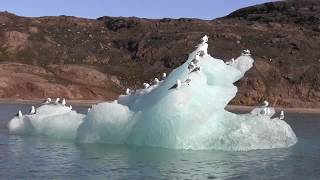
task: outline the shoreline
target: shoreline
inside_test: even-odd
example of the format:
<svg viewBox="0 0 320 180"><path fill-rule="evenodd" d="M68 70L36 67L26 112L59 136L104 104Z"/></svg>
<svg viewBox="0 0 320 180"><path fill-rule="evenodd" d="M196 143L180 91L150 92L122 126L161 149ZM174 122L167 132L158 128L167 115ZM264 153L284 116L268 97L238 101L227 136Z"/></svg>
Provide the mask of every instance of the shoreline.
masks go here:
<svg viewBox="0 0 320 180"><path fill-rule="evenodd" d="M305 108L299 107L289 108L275 107L276 111L278 112L282 110L289 113L297 113L316 114L320 114L320 108ZM0 99L0 104L38 104L42 103L43 100L33 100L15 99ZM103 102L108 102L104 100L67 100L67 104L69 104L75 106L82 106L84 107L91 106L94 104L100 103ZM249 112L254 108L256 107L254 106L232 105L227 105L225 109L229 111Z"/></svg>

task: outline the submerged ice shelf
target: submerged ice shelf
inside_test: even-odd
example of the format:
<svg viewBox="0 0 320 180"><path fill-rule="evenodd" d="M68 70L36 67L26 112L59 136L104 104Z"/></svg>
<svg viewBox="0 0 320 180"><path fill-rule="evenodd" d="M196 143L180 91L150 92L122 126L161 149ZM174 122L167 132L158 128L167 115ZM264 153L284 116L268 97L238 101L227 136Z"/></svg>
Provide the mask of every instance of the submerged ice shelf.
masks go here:
<svg viewBox="0 0 320 180"><path fill-rule="evenodd" d="M164 79L160 81L155 80L149 87L145 84L145 88L132 91L127 89L127 95L121 95L117 101L95 104L87 115L79 114L64 105L49 104L39 107L35 114L15 117L9 122L8 126L11 134L22 134L43 135L63 139L71 139L81 143L133 144L137 145L161 147L177 149L191 149L195 150L206 149L233 150L240 151L260 149L282 148L292 146L297 142L297 138L289 125L284 121L276 117L272 118L275 110L270 107L256 108L251 113L240 115L229 112L224 109L228 102L235 97L238 88L232 84L244 76L245 72L251 68L254 62L248 51L226 65L222 60L214 58L207 54L208 40L205 35L195 51L190 54L186 62L174 70Z"/></svg>

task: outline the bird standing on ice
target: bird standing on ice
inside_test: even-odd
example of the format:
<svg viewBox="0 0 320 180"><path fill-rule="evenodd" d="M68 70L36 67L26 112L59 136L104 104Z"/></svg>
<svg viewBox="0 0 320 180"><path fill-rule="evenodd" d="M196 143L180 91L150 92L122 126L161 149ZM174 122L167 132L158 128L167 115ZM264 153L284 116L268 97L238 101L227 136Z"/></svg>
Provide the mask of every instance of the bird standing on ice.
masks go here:
<svg viewBox="0 0 320 180"><path fill-rule="evenodd" d="M66 105L66 101L64 97L61 103L64 107Z"/></svg>
<svg viewBox="0 0 320 180"><path fill-rule="evenodd" d="M128 87L126 90L126 95L131 95L131 91Z"/></svg>
<svg viewBox="0 0 320 180"><path fill-rule="evenodd" d="M189 74L195 72L199 72L200 71L200 67L196 67L190 72L189 73Z"/></svg>
<svg viewBox="0 0 320 180"><path fill-rule="evenodd" d="M51 103L51 98L48 98L41 103L43 104L47 104Z"/></svg>
<svg viewBox="0 0 320 180"><path fill-rule="evenodd" d="M244 50L243 50L241 55L244 56L251 56L251 51L248 49Z"/></svg>
<svg viewBox="0 0 320 180"><path fill-rule="evenodd" d="M194 65L195 64L199 63L200 59L199 53L198 52L195 56L195 58L191 61Z"/></svg>
<svg viewBox="0 0 320 180"><path fill-rule="evenodd" d="M202 43L207 43L208 41L208 36L206 35L201 38Z"/></svg>
<svg viewBox="0 0 320 180"><path fill-rule="evenodd" d="M188 65L188 67L189 73L191 71L196 67L194 63L192 62L191 61Z"/></svg>
<svg viewBox="0 0 320 180"><path fill-rule="evenodd" d="M59 104L60 98L56 98L55 103L55 104Z"/></svg>
<svg viewBox="0 0 320 180"><path fill-rule="evenodd" d="M262 114L265 115L269 114L269 110L270 111L268 107L269 105L268 101L264 101L263 103L263 107Z"/></svg>
<svg viewBox="0 0 320 180"><path fill-rule="evenodd" d="M30 111L29 114L32 115L36 113L35 107L33 106L32 106Z"/></svg>
<svg viewBox="0 0 320 180"><path fill-rule="evenodd" d="M190 85L191 79L189 76L185 81L184 83L187 83L185 84Z"/></svg>
<svg viewBox="0 0 320 180"><path fill-rule="evenodd" d="M143 83L144 90L145 89L146 89L150 87L150 84L146 83Z"/></svg>
<svg viewBox="0 0 320 180"><path fill-rule="evenodd" d="M235 60L233 57L232 59L224 64L229 65L230 65L234 64Z"/></svg>
<svg viewBox="0 0 320 180"><path fill-rule="evenodd" d="M153 83L155 85L159 83L160 82L158 78L154 78Z"/></svg>
<svg viewBox="0 0 320 180"><path fill-rule="evenodd" d="M166 77L167 76L166 73L163 73L162 75L162 79L163 81Z"/></svg>
<svg viewBox="0 0 320 180"><path fill-rule="evenodd" d="M198 54L199 52L201 57L202 56L209 54L207 52L208 46L207 41L208 43L208 36L206 35L201 38L201 43L196 46L198 49Z"/></svg>
<svg viewBox="0 0 320 180"><path fill-rule="evenodd" d="M175 84L170 88L167 90L175 89L179 89L181 86L181 81L178 79L176 83L177 84Z"/></svg>
<svg viewBox="0 0 320 180"><path fill-rule="evenodd" d="M17 114L14 116L21 118L23 115L20 109Z"/></svg>
<svg viewBox="0 0 320 180"><path fill-rule="evenodd" d="M280 114L279 120L280 118L280 120L284 120L285 117L283 109Z"/></svg>

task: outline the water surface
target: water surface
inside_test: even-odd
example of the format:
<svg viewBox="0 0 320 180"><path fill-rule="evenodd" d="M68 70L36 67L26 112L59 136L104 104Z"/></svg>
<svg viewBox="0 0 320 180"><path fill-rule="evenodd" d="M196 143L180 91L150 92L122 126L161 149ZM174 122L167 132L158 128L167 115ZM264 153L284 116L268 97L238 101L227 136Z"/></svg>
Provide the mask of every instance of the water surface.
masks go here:
<svg viewBox="0 0 320 180"><path fill-rule="evenodd" d="M294 147L283 149L261 150L243 152L205 151L177 150L120 145L78 144L71 141L60 141L44 137L23 136L9 135L6 126L7 121L20 109L25 112L29 111L30 105L8 105L0 104L0 179L291 179L320 179L320 115L294 114L290 114L286 116L286 120L291 126L295 132L298 138L298 142ZM80 112L86 113L86 107L75 107Z"/></svg>

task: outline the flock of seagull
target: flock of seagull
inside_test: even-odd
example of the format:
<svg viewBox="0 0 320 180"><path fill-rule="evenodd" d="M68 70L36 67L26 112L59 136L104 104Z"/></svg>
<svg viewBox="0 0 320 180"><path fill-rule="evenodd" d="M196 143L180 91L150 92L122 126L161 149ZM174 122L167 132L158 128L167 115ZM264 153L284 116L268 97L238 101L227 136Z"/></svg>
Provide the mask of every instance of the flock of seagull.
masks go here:
<svg viewBox="0 0 320 180"><path fill-rule="evenodd" d="M207 54L207 52L206 48L203 48L203 50L201 50L195 55L195 57L188 65L189 74L192 73L198 72L200 71L200 67L198 64L200 61L200 57L201 57ZM191 79L189 76L185 81L182 82L179 78L174 85L167 90L175 89L179 89L182 85L183 83L187 83L185 84L190 85ZM154 80L152 81L151 85L149 83L143 83L143 88L146 89L150 88L152 84L153 85L155 85L160 83L160 81L158 78L154 78ZM208 37L206 34L205 36L201 38L201 43L197 46L200 50L201 49L201 46L205 45L208 41ZM127 88L125 92L126 95L130 95L135 93L137 91ZM163 72L161 80L163 80L166 78L167 74Z"/></svg>
<svg viewBox="0 0 320 180"><path fill-rule="evenodd" d="M207 55L208 41L208 36L206 35L201 38L201 42L200 44L196 46L199 50L196 54L194 59L189 63L187 69L188 67L189 74L197 72L200 72L201 69L199 64L200 60L200 57ZM50 99L52 98L48 98L42 102L43 105L47 104L59 105L66 106L66 101L64 97L61 101L58 97L54 102ZM185 83L190 86L191 78L189 77L184 81L182 82L179 78L174 85L167 90L171 90L174 89L178 89L183 85L181 84ZM272 112L270 112L269 103L266 101L263 102L262 110L260 114L264 115L268 115ZM143 87L144 89L148 89L152 85L156 85L160 83L160 81L158 78L154 78L154 79L151 84L147 83L143 83ZM241 55L244 56L251 56L251 51L247 49L242 51ZM130 90L132 89L127 88L125 93L127 94L125 95L130 95L136 92L135 90ZM29 111L29 115L37 114L36 113L36 108L33 106L31 106L31 110ZM224 64L229 65L231 65L235 63L235 59L233 57L232 59ZM282 120L284 119L284 112L283 109L280 113L280 115L279 119ZM24 116L23 115L20 109L16 115L16 116L20 117ZM167 75L168 74L164 73L163 72L161 80L165 79ZM72 110L72 106L70 105L69 107L71 111ZM88 108L88 112L90 112L91 108Z"/></svg>
<svg viewBox="0 0 320 180"><path fill-rule="evenodd" d="M188 69L190 75L190 73L199 72L201 69L199 64L198 64L200 61L200 57L202 57L207 54L207 48L208 36L206 35L201 38L201 42L200 44L196 46L199 50L196 54L194 59L189 63L188 62ZM178 89L183 85L181 84L185 83L190 86L191 78L189 77L184 81L182 82L179 78L174 85L167 90L171 90L174 89ZM272 110L268 107L269 105L268 101L264 101L262 107L262 111L259 113L266 116L270 114ZM241 56L251 56L251 51L248 49L241 51ZM235 63L235 59L233 57L231 60L226 62L225 64L228 65L232 65ZM131 94L136 91L133 91L128 88L127 90L126 88L126 93L127 95L131 95ZM284 119L284 112L283 109L280 113L280 115L279 119L282 120ZM152 84L154 85L159 83L160 82L158 78L155 78ZM144 90L150 87L150 84L146 83L143 83ZM162 79L163 81L166 77L166 73L163 73Z"/></svg>
<svg viewBox="0 0 320 180"><path fill-rule="evenodd" d="M200 57L207 55L207 48L208 36L206 35L201 38L201 42L200 44L196 46L199 50L196 54L195 57L188 65L189 74L197 72L200 72L201 68L198 63L200 62ZM179 89L182 85L184 83L188 85L190 85L191 79L189 76L185 81L182 82L179 78L174 85L167 90L170 90L175 89ZM251 56L251 54L250 50L246 49L248 50L243 50L241 54L243 56ZM130 90L132 89L127 88L125 93L127 94L125 95L130 95L136 92L135 90ZM233 57L230 61L226 62L227 65L231 65L235 63L235 59ZM152 86L148 83L143 83L143 88L145 89L147 89ZM159 83L160 82L158 78L155 78L152 83L152 85L155 85ZM162 78L163 81L166 77L166 73L163 73Z"/></svg>
<svg viewBox="0 0 320 180"><path fill-rule="evenodd" d="M154 78L154 79L150 84L148 83L143 83L143 89L147 89L151 87L151 85L156 85L160 83L160 80L158 78ZM130 95L135 93L136 91L137 90L132 90L129 88L127 88L125 92L126 95ZM161 80L164 80L166 78L167 74L165 73L163 73L162 76Z"/></svg>
<svg viewBox="0 0 320 180"><path fill-rule="evenodd" d="M264 101L263 103L262 110L260 113L261 114L267 116L265 115L270 115L271 113L271 109L267 106L269 106L269 102L268 101ZM283 109L282 111L281 109L279 119L282 120L284 120L285 117Z"/></svg>
<svg viewBox="0 0 320 180"><path fill-rule="evenodd" d="M57 99L53 102L51 98L48 98L46 99L40 104L45 105L50 105L48 104L57 105L66 106L66 99L64 98L62 98L62 100L59 98L55 98ZM32 115L36 114L36 108L33 106L31 106L31 110L29 111L28 115ZM21 110L20 109L16 115L18 117L22 117L23 115ZM68 106L70 110L72 110L72 106L70 106L72 105Z"/></svg>

